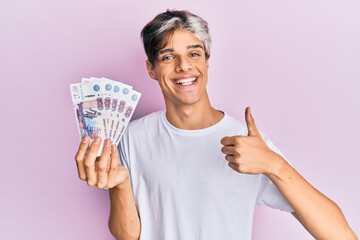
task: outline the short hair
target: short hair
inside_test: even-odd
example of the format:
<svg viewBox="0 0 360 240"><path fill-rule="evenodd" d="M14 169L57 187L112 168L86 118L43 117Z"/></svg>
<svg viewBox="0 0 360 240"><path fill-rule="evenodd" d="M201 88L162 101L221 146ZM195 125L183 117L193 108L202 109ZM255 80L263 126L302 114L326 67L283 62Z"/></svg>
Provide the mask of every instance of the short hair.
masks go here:
<svg viewBox="0 0 360 240"><path fill-rule="evenodd" d="M166 43L165 41L169 35L173 34L177 29L183 29L188 31L194 33L197 38L204 44L205 55L205 59L209 59L210 56L211 40L209 33L208 23L200 17L188 11L184 10L166 10L168 11L159 14L142 29L141 33L141 37L143 41L144 48L148 59L153 67L158 56L158 52L163 48Z"/></svg>

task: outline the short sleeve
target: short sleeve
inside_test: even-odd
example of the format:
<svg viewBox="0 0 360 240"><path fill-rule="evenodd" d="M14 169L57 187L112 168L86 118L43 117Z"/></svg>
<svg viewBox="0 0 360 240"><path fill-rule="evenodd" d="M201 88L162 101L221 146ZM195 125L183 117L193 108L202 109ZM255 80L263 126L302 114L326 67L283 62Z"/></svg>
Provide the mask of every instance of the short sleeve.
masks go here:
<svg viewBox="0 0 360 240"><path fill-rule="evenodd" d="M130 170L130 166L128 157L129 147L129 140L128 131L126 130L123 136L120 141L119 145L118 146L119 156L119 160L121 164L129 170Z"/></svg>
<svg viewBox="0 0 360 240"><path fill-rule="evenodd" d="M283 211L289 212L293 212L294 210L293 209L274 184L267 176L263 175L261 177L261 183L258 194L257 199L257 204L262 205L264 205L275 209L279 209ZM263 139L270 149L277 153L286 159L280 150L269 140L265 134L261 133L263 138Z"/></svg>
<svg viewBox="0 0 360 240"><path fill-rule="evenodd" d="M291 206L287 201L281 194L276 187L269 178L262 174L261 179L261 184L258 195L257 200L257 204L260 205L264 205L272 208L277 209L288 212L294 212L293 208Z"/></svg>

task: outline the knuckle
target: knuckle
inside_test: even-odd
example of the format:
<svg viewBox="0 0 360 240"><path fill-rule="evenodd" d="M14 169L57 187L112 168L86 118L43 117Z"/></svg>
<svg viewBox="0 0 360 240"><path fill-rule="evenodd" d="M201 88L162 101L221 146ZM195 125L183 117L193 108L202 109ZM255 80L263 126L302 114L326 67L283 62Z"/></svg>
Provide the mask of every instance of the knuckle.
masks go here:
<svg viewBox="0 0 360 240"><path fill-rule="evenodd" d="M88 143L81 142L79 146L79 151L85 151L88 147Z"/></svg>
<svg viewBox="0 0 360 240"><path fill-rule="evenodd" d="M102 164L99 163L97 167L98 171L102 171L102 172L106 171L107 167L106 165Z"/></svg>
<svg viewBox="0 0 360 240"><path fill-rule="evenodd" d="M91 154L97 154L98 150L99 149L95 146L91 146L89 149L88 153Z"/></svg>
<svg viewBox="0 0 360 240"><path fill-rule="evenodd" d="M238 146L234 148L234 154L238 156L242 155L241 154L241 148L242 147Z"/></svg>
<svg viewBox="0 0 360 240"><path fill-rule="evenodd" d="M118 167L118 165L114 166L112 166L110 167L110 171L117 171Z"/></svg>
<svg viewBox="0 0 360 240"><path fill-rule="evenodd" d="M95 165L93 163L89 161L85 161L85 164L84 165L86 169L89 169L93 167Z"/></svg>
<svg viewBox="0 0 360 240"><path fill-rule="evenodd" d="M85 171L87 174L91 174L92 172L96 170L94 164L93 166L89 165L90 166L85 166Z"/></svg>
<svg viewBox="0 0 360 240"><path fill-rule="evenodd" d="M236 150L238 151L235 151L234 156L238 161L241 157L241 155L240 151Z"/></svg>
<svg viewBox="0 0 360 240"><path fill-rule="evenodd" d="M120 168L118 167L123 165L118 161L113 161L115 162L111 162L110 167L111 170L114 170Z"/></svg>
<svg viewBox="0 0 360 240"><path fill-rule="evenodd" d="M89 149L89 151L95 153L93 152L97 153L98 149L100 148L100 144L92 144Z"/></svg>
<svg viewBox="0 0 360 240"><path fill-rule="evenodd" d="M77 153L74 158L76 162L83 162L84 158L83 160L83 156L82 158L80 152L77 152Z"/></svg>

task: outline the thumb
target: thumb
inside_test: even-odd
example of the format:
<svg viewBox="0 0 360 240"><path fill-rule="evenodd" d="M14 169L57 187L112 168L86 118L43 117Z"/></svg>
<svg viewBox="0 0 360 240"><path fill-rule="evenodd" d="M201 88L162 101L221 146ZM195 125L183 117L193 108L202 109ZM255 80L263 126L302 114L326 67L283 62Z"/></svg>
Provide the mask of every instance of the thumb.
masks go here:
<svg viewBox="0 0 360 240"><path fill-rule="evenodd" d="M245 111L245 117L246 123L248 130L248 136L256 136L260 135L260 134L256 126L253 116L251 114L251 108L249 107L247 107Z"/></svg>

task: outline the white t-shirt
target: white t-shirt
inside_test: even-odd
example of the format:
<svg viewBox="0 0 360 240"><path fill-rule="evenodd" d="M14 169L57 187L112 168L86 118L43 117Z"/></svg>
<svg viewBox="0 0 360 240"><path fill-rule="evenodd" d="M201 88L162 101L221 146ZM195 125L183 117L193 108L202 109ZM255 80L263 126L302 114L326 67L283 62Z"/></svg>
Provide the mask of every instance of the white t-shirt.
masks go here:
<svg viewBox="0 0 360 240"><path fill-rule="evenodd" d="M226 114L221 121L210 127L198 130L182 130L171 125L167 120L165 111L153 113L130 123L126 132L119 146L121 160L125 167L129 169L135 201L141 220L141 240L218 240L222 239L231 240L251 240L251 235L254 210L256 203L291 212L293 210L274 185L265 175L250 175L237 173L229 167L224 155L221 151L221 145L220 141L224 136L247 135L247 126ZM272 150L282 154L267 137L263 135L264 140Z"/></svg>

